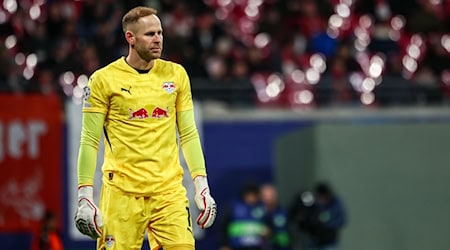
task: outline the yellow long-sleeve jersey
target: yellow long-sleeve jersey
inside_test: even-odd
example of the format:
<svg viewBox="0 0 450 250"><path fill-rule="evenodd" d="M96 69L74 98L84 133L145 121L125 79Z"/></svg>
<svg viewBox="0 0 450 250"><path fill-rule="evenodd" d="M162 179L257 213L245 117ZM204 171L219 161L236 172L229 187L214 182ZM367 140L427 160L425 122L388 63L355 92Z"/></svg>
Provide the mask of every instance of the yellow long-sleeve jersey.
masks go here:
<svg viewBox="0 0 450 250"><path fill-rule="evenodd" d="M127 64L124 58L120 58L107 66L96 71L90 78L88 85L85 89L83 108L83 122L78 165L78 185L93 185L98 143L103 130L105 142L104 162L102 168L104 184L116 187L122 191L137 195L147 196L156 193L163 193L169 191L181 183L183 172L179 158L179 149L177 139L177 128L180 135L180 143L192 177L199 175L206 175L205 164L198 134L194 121L192 100L189 79L185 70L181 65L159 59L155 61L153 68L148 73L140 73Z"/></svg>

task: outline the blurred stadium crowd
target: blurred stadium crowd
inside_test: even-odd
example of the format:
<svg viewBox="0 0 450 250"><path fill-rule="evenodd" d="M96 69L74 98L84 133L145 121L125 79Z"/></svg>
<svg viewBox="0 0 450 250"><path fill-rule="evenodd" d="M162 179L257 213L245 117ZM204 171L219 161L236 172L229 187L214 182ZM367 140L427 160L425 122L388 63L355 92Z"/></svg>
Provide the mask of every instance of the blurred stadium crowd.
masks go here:
<svg viewBox="0 0 450 250"><path fill-rule="evenodd" d="M97 0L3 0L0 13L0 92L22 93L37 92L48 95L59 95L62 100L69 99L81 103L82 89L93 71L126 53L127 47L121 28L121 17L130 8L141 4L155 7L160 11L164 32L164 58L178 62L185 66L192 79L193 96L201 100L215 99L230 102L229 96L236 96L248 105L284 107L316 107L340 105L368 105L375 106L398 105L446 105L450 99L450 1L435 0L216 0L190 1L186 0L132 1Z"/></svg>

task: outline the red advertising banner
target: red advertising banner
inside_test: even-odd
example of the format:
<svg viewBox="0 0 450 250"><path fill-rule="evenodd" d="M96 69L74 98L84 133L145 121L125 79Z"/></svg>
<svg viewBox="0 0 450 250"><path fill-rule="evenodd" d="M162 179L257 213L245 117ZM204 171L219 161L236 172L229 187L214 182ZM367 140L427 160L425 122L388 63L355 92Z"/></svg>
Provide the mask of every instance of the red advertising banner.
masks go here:
<svg viewBox="0 0 450 250"><path fill-rule="evenodd" d="M52 211L61 218L62 207L61 207L63 155L63 111L59 98L51 96L27 95L18 96L2 94L0 98L0 232L15 232L35 230L46 211Z"/></svg>

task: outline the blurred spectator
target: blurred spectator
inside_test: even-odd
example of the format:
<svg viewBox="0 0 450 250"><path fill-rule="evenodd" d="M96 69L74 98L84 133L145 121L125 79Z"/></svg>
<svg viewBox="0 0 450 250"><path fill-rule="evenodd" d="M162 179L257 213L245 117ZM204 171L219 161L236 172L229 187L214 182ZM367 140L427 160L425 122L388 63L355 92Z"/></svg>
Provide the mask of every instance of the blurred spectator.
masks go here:
<svg viewBox="0 0 450 250"><path fill-rule="evenodd" d="M440 86L439 80L428 65L422 65L418 71L417 71L413 81L415 85L416 95L418 98L418 102L422 104L433 104L441 102L442 92Z"/></svg>
<svg viewBox="0 0 450 250"><path fill-rule="evenodd" d="M39 241L39 250L63 250L64 248L60 234L58 228L58 223L56 215L52 212L47 212L44 216L41 229Z"/></svg>
<svg viewBox="0 0 450 250"><path fill-rule="evenodd" d="M350 49L346 44L341 44L337 51L336 55L330 61L330 68L329 73L331 77L331 85L333 90L333 94L331 96L331 105L338 105L351 103L354 99L354 94L348 79L350 72L354 72L358 71L357 62L355 62L351 54Z"/></svg>
<svg viewBox="0 0 450 250"><path fill-rule="evenodd" d="M358 95L362 94L358 84L348 84L353 73L366 74L370 65L353 60L360 54L370 57L376 54L383 58L385 66L374 90L376 100L382 105L410 104L441 104L446 103L448 87L442 87L442 78L449 62L450 54L448 43L450 16L450 1L411 0L405 5L402 1L385 0L349 1L305 0L233 1L229 2L172 0L156 1L143 0L139 1L87 0L83 1L17 1L17 8L5 5L1 11L3 20L0 24L0 39L5 46L5 51L0 51L0 59L6 62L0 73L0 91L20 93L39 91L38 75L42 68L51 70L53 79L58 79L68 71L76 76L91 74L93 68L104 65L112 59L127 52L120 26L120 18L126 10L140 4L151 5L159 9L165 27L164 34L165 58L181 63L192 76L193 96L203 99L215 99L232 104L225 96L230 94L249 99L239 103L251 103L258 97L260 102L268 102L268 96L247 92L248 85L257 89L252 81L258 75L281 74L281 86L292 84L274 92L267 89L277 107L292 107L305 101L296 97L300 90L309 89L313 95L310 102L319 107L334 105L353 105L361 102ZM416 91L424 79L414 80L417 75L423 77L424 73L431 74L437 86L433 91L440 96L431 102L423 101L423 91ZM310 57L317 53L325 57L327 70L317 75L305 74L311 66ZM54 85L63 98L73 98L72 90L77 86ZM420 36L423 42L419 44L420 54L410 47L414 36ZM386 89L397 88L386 97L386 91L378 91L379 85ZM208 84L204 91L197 92L207 80ZM224 89L223 96L218 98L217 89ZM402 98L404 92L412 98ZM311 84L307 88L298 84ZM414 57L412 61L404 56ZM266 82L268 88L274 86Z"/></svg>
<svg viewBox="0 0 450 250"><path fill-rule="evenodd" d="M33 86L37 88L38 89L33 91L38 92L44 95L52 95L61 96L61 93L57 93L59 89L57 85L57 80L55 79L53 74L51 70L47 68L42 68L36 75L37 79L36 82L38 83L37 86Z"/></svg>
<svg viewBox="0 0 450 250"><path fill-rule="evenodd" d="M222 236L220 246L220 250L263 250L266 243L267 229L264 222L264 218L265 212L264 207L261 203L259 193L259 187L253 183L247 183L241 188L241 192L239 198L231 202L230 206L224 211L222 226Z"/></svg>
<svg viewBox="0 0 450 250"><path fill-rule="evenodd" d="M206 69L208 73L209 78L213 80L225 80L228 75L228 69L227 64L223 57L217 56L214 56L207 58L206 62L207 64Z"/></svg>
<svg viewBox="0 0 450 250"><path fill-rule="evenodd" d="M409 16L407 24L408 30L412 33L419 33L426 34L432 32L441 32L445 30L444 26L445 24L444 19L446 14L444 14L444 8L442 8L443 3L439 4L431 3L434 1L424 0L418 0L419 6Z"/></svg>
<svg viewBox="0 0 450 250"><path fill-rule="evenodd" d="M3 46L0 46L0 63L3 67L0 67L0 92L10 92L11 88L10 83L9 85L9 80L11 69L10 61L9 57L8 52Z"/></svg>
<svg viewBox="0 0 450 250"><path fill-rule="evenodd" d="M192 51L188 51L191 53L185 53L185 66L187 71L192 75L199 77L206 77L208 76L204 66L206 61L206 57L214 53L215 46L224 33L217 21L212 11L205 11L200 14L196 19L196 23L194 27L193 27L191 39L189 43L192 47Z"/></svg>
<svg viewBox="0 0 450 250"><path fill-rule="evenodd" d="M295 199L290 208L289 217L292 221L306 236L306 238L303 243L305 248L309 250L335 250L339 249L339 233L346 223L347 218L345 209L340 198L336 195L328 184L323 183L319 183L315 186L313 194L307 191L303 193L299 198Z"/></svg>
<svg viewBox="0 0 450 250"><path fill-rule="evenodd" d="M79 59L81 67L79 71L89 75L93 73L96 69L100 68L101 64L100 59L98 55L98 51L95 46L91 45L92 44L88 44L82 48L80 52ZM108 48L100 48L100 51L103 51Z"/></svg>
<svg viewBox="0 0 450 250"><path fill-rule="evenodd" d="M232 65L231 74L232 78L236 80L244 80L247 78L248 74L249 71L247 62L243 59L237 59Z"/></svg>
<svg viewBox="0 0 450 250"><path fill-rule="evenodd" d="M268 245L267 250L286 250L290 249L290 241L288 231L288 224L287 213L283 207L279 203L277 190L275 186L271 184L265 184L260 187L261 200L265 208L265 220L269 230L268 237Z"/></svg>

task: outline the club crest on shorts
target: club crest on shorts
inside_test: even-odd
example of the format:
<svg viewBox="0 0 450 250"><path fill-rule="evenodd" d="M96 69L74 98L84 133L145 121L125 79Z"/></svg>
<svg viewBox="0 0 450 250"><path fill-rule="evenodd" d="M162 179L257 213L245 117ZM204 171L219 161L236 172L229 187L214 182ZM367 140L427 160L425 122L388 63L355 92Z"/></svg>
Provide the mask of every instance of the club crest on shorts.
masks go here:
<svg viewBox="0 0 450 250"><path fill-rule="evenodd" d="M107 235L105 239L105 243L107 247L112 247L115 241L114 237L111 235Z"/></svg>
<svg viewBox="0 0 450 250"><path fill-rule="evenodd" d="M169 94L174 92L175 88L176 88L174 83L172 82L163 82L162 88L168 93L169 93Z"/></svg>

